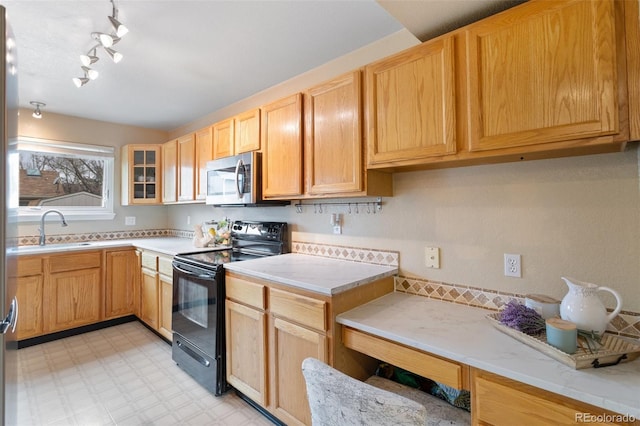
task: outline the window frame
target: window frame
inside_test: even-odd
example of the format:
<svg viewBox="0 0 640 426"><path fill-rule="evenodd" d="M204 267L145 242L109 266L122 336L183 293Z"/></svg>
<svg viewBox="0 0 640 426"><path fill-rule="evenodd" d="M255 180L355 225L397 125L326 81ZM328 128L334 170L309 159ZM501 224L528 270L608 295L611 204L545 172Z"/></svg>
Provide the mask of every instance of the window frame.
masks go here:
<svg viewBox="0 0 640 426"><path fill-rule="evenodd" d="M9 143L18 154L11 166L14 170L12 174L14 182L19 182L19 151L32 151L59 154L65 153L73 155L100 158L104 160L103 181L103 207L37 206L18 206L19 191L13 191L16 186L11 190L13 200L11 204L16 207L18 222L35 222L39 221L43 213L49 210L60 210L68 220L112 220L116 216L114 208L115 168L115 148L113 147L45 139L19 136L10 140Z"/></svg>

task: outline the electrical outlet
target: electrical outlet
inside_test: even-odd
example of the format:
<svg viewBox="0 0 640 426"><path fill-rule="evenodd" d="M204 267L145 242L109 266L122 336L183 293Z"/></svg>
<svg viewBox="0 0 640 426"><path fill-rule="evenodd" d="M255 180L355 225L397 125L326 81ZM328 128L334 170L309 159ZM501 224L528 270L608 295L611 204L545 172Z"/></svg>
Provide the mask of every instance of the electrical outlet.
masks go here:
<svg viewBox="0 0 640 426"><path fill-rule="evenodd" d="M187 225L190 225L191 223L191 216L189 215L187 215Z"/></svg>
<svg viewBox="0 0 640 426"><path fill-rule="evenodd" d="M508 254L504 253L504 275L510 277L518 277L518 278L522 277L521 264L521 254Z"/></svg>
<svg viewBox="0 0 640 426"><path fill-rule="evenodd" d="M425 247L425 266L429 268L433 268L438 269L440 268L439 257L439 248L435 247Z"/></svg>
<svg viewBox="0 0 640 426"><path fill-rule="evenodd" d="M132 226L136 224L136 217L134 216L126 216L125 219L125 225L127 225Z"/></svg>

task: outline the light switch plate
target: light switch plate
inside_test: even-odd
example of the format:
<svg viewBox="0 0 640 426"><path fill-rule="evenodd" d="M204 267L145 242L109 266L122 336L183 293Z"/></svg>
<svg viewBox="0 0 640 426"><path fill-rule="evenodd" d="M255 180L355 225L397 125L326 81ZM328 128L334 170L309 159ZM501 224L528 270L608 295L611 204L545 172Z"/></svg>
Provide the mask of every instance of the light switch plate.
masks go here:
<svg viewBox="0 0 640 426"><path fill-rule="evenodd" d="M425 247L425 266L430 268L440 269L439 248L435 247Z"/></svg>

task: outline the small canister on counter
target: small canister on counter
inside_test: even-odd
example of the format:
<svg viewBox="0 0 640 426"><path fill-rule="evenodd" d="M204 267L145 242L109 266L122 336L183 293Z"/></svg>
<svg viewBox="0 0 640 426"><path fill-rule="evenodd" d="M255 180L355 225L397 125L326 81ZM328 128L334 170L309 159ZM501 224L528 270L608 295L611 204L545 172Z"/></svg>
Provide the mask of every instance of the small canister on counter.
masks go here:
<svg viewBox="0 0 640 426"><path fill-rule="evenodd" d="M525 306L526 306L534 310L539 314L545 319L556 317L560 317L560 301L549 296L540 294L529 294L525 296Z"/></svg>
<svg viewBox="0 0 640 426"><path fill-rule="evenodd" d="M571 354L575 353L577 349L577 324L558 318L553 317L546 320L546 333L547 343L566 353Z"/></svg>

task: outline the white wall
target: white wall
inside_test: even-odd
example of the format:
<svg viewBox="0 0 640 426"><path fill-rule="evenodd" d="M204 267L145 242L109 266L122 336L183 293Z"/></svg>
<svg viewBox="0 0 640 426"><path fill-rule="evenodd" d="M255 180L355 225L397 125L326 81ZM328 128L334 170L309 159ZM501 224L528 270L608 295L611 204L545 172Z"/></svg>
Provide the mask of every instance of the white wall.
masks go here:
<svg viewBox="0 0 640 426"><path fill-rule="evenodd" d="M21 108L18 126L18 135L37 138L116 147L115 182L115 206L116 218L112 221L69 221L69 227L63 229L64 233L82 233L100 231L148 229L164 229L167 225L166 207L137 207L120 205L121 167L120 147L128 144L139 143L145 144L162 143L168 140L168 134L163 131L146 129L138 127L121 125L51 113L44 111L42 119L34 119L31 115L31 110ZM19 235L38 235L38 223L19 223ZM136 216L138 220L136 226L124 226L124 216ZM60 233L55 228L51 228L49 235Z"/></svg>
<svg viewBox="0 0 640 426"><path fill-rule="evenodd" d="M394 197L384 198L382 213L344 215L343 235L332 235L329 217L331 212L345 212L345 208L333 207L327 213L315 214L312 206L299 215L293 207L233 208L216 208L200 205L170 207L168 219L170 226L191 231L187 216L194 223L223 218L287 221L298 238L323 243L396 250L400 252L400 268L403 275L520 294L542 293L561 298L567 291L560 277L567 276L614 288L622 294L624 310L640 312L640 193L638 146L633 143L625 152L610 154L394 174ZM523 278L510 278L503 276L503 253L522 254ZM427 245L441 248L441 269L429 269L423 266L424 249ZM603 294L608 306L614 303Z"/></svg>

